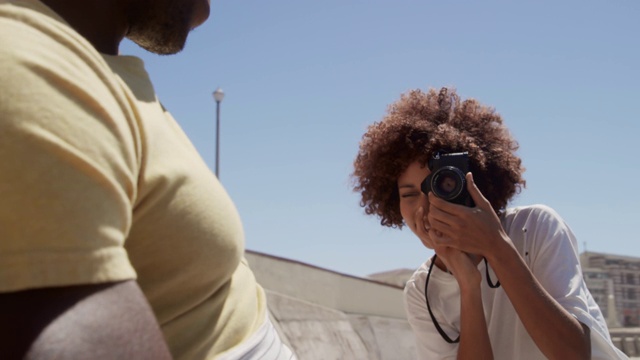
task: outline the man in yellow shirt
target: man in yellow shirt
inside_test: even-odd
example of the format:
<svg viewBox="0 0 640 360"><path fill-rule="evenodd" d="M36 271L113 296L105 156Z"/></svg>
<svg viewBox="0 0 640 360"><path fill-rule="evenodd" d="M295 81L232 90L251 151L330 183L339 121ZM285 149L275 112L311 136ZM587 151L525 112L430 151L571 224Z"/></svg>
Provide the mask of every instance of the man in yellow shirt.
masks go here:
<svg viewBox="0 0 640 360"><path fill-rule="evenodd" d="M140 58L118 55L118 47L125 35L149 51L166 55L182 50L189 31L204 22L209 14L209 0L0 0L0 263L0 359L24 358L211 359L289 359L295 356L283 345L268 318L265 296L244 259L244 238L241 222L232 201L170 114L161 106Z"/></svg>

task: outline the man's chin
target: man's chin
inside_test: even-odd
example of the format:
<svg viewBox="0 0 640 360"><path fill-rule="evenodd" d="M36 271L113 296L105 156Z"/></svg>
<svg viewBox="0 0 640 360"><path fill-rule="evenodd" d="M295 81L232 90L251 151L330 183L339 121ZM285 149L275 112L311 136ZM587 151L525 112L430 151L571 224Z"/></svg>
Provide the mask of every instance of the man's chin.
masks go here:
<svg viewBox="0 0 640 360"><path fill-rule="evenodd" d="M184 49L186 41L186 37L184 40L174 39L171 41L151 41L143 39L140 39L129 37L130 40L145 50L158 55L171 55L176 54L180 52Z"/></svg>

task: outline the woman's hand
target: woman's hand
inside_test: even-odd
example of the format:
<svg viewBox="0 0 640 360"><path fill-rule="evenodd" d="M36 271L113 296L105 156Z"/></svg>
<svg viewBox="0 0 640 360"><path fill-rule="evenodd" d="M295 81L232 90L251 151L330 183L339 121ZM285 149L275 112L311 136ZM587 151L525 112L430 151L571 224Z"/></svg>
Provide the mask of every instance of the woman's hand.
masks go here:
<svg viewBox="0 0 640 360"><path fill-rule="evenodd" d="M491 250L510 241L503 228L497 215L489 202L480 191L473 180L472 173L466 174L467 190L476 204L473 208L448 202L429 193L429 201L430 205L428 219L430 226L428 236L433 247L448 246L470 254L474 254L488 258Z"/></svg>
<svg viewBox="0 0 640 360"><path fill-rule="evenodd" d="M481 278L476 266L480 259L474 255L470 255L452 247L445 245L436 245L431 238L434 234L427 222L424 214L424 210L421 206L416 212L414 216L415 229L414 232L419 238L425 247L429 248L434 250L443 264L436 264L443 270L451 272L456 278L459 283L462 279L469 280L469 283L480 282Z"/></svg>
<svg viewBox="0 0 640 360"><path fill-rule="evenodd" d="M557 302L538 281L527 266L502 227L499 219L488 200L480 193L470 173L466 175L467 188L477 207L472 208L447 202L429 193L430 208L428 213L429 237L435 249L447 247L471 254L476 254L487 259L525 328L542 353L548 358L576 358L583 359L590 358L590 337L588 327L581 323ZM457 278L460 285L462 299L466 299L464 292L474 296L474 287L467 287ZM477 303L470 301L466 318L477 313ZM481 333L482 326L477 326L466 332L473 334ZM474 344L465 348L471 352L475 351ZM446 261L453 266L453 258L449 257ZM461 322L464 327L469 324L466 320ZM484 340L476 344L485 344ZM461 340L464 333L461 329Z"/></svg>
<svg viewBox="0 0 640 360"><path fill-rule="evenodd" d="M439 259L443 262L447 269L456 279L462 291L469 286L479 286L482 280L481 273L477 270L477 265L481 259L477 256L466 253L454 248L446 246L436 246L434 249Z"/></svg>

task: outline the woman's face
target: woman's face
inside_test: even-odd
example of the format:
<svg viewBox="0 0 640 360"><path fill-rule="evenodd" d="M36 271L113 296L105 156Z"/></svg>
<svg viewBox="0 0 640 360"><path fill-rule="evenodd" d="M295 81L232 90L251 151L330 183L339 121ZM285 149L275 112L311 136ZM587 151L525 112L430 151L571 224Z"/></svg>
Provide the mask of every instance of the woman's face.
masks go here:
<svg viewBox="0 0 640 360"><path fill-rule="evenodd" d="M424 226L427 231L429 228L427 217L429 208L428 196L421 191L421 182L431 173L426 165L420 162L416 161L409 165L405 171L399 176L397 182L400 200L400 211L406 225L417 235L416 230L416 213L421 206L423 209ZM431 249L433 247L430 243L430 239L421 239L425 246Z"/></svg>

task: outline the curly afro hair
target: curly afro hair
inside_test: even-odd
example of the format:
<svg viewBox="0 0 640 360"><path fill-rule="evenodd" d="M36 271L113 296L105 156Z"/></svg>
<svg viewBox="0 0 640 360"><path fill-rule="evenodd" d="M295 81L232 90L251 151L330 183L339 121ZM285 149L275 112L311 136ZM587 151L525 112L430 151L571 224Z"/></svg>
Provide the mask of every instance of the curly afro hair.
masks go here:
<svg viewBox="0 0 640 360"><path fill-rule="evenodd" d="M403 94L399 100L391 105L382 121L372 124L362 138L351 176L353 190L361 194L360 206L364 207L366 214L380 217L382 226L402 228L403 220L400 211L397 179L412 162L419 161L426 164L433 153L439 151L454 152L467 151L469 155L469 167L474 176L474 180L482 193L489 200L497 214L501 214L510 199L526 185L522 175L524 169L521 165L521 160L515 153L519 146L503 123L501 116L492 108L481 104L473 98L461 101L454 88L443 88L438 91L432 88L426 93L420 90L413 90Z"/></svg>

